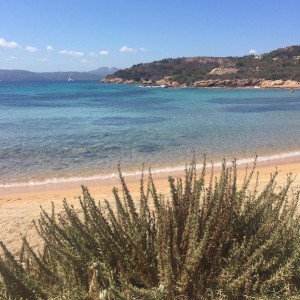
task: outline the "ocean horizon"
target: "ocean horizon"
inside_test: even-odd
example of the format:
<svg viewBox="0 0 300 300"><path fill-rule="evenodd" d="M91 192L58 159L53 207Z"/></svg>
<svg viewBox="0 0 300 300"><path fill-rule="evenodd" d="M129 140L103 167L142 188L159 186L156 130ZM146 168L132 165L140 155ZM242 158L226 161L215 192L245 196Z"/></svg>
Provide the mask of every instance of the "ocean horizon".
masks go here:
<svg viewBox="0 0 300 300"><path fill-rule="evenodd" d="M173 171L181 169L191 160L194 152L200 163L204 154L218 165L224 157L229 160L237 159L243 162L252 162L256 154L263 160L300 156L300 144L299 131L300 91L291 92L287 90L273 89L230 89L168 88L141 88L137 85L115 84L101 84L97 82L78 82L0 82L0 187L7 187L76 181L83 179L103 179L117 176L117 165L119 161L126 174L138 174L144 163L146 168L151 167L154 173Z"/></svg>

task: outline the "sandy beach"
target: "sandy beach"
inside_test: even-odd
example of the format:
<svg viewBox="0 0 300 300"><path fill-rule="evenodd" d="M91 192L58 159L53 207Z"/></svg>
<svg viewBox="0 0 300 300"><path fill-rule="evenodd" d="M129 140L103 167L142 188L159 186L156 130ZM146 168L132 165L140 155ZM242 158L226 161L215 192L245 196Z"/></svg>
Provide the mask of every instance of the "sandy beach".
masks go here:
<svg viewBox="0 0 300 300"><path fill-rule="evenodd" d="M78 198L81 194L81 184L87 185L93 197L98 201L105 199L112 201L112 188L120 186L118 179L108 179L103 181L95 180L83 182L77 182L57 184L53 184L12 188L0 188L0 228L1 226L0 238L8 247L13 253L17 253L20 247L21 236L26 236L32 245L36 247L39 246L39 241L33 225L32 220L39 218L40 210L40 205L47 211L51 211L51 203L55 203L56 212L62 211L62 201L65 197L68 202L74 204L74 206L78 205ZM296 176L293 186L300 186L300 156L261 162L256 165L259 172L259 181L260 187L264 186L268 181L271 175L277 168L279 172L278 179L278 185L284 185L288 172ZM183 176L183 170L171 173L162 173L153 175L158 191L162 193L168 194L169 190L168 183L168 176L179 177ZM125 179L134 198L138 200L139 194L140 180L140 176L130 176ZM239 173L238 179L240 183L245 173L245 164L238 165ZM215 168L215 174L218 174L220 168Z"/></svg>

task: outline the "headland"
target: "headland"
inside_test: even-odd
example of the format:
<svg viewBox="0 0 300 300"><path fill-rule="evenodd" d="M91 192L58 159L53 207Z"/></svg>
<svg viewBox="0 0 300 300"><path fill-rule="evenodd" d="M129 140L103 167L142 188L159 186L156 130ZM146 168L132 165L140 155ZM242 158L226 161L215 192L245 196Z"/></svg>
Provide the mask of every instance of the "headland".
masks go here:
<svg viewBox="0 0 300 300"><path fill-rule="evenodd" d="M140 84L148 86L181 87L240 88L279 88L296 89L300 88L300 46L290 46L259 55L249 55L241 57L234 56L230 57L193 57L169 58L149 63L139 64L123 70L119 70L111 75L107 76L102 82L111 83L129 83Z"/></svg>

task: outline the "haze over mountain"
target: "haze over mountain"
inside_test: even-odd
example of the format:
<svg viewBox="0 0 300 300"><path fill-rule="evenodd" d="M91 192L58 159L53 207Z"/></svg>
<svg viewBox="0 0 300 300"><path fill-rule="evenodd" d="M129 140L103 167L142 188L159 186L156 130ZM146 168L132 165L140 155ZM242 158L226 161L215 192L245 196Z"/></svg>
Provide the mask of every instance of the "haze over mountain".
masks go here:
<svg viewBox="0 0 300 300"><path fill-rule="evenodd" d="M111 68L106 67L102 67L88 72L33 72L22 70L6 70L0 69L0 80L3 81L69 81L91 81L100 80L108 75L112 74L119 69L115 67Z"/></svg>

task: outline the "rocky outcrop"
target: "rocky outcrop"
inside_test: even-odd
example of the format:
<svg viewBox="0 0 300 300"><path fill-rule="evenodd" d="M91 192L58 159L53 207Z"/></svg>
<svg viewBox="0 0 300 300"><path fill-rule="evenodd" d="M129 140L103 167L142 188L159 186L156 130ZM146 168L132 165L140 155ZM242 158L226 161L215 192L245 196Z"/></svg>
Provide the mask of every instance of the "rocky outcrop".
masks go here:
<svg viewBox="0 0 300 300"><path fill-rule="evenodd" d="M236 74L238 71L238 69L234 68L215 68L209 72L209 74L214 75L221 75L232 74Z"/></svg>
<svg viewBox="0 0 300 300"><path fill-rule="evenodd" d="M300 82L291 80L285 80L287 81L281 80L277 80L271 81L273 80L262 80L260 84L260 87L265 88L291 88L295 89L300 88Z"/></svg>
<svg viewBox="0 0 300 300"><path fill-rule="evenodd" d="M182 86L182 85L175 81L169 80L171 79L163 79L156 81L155 85L156 84L157 85L161 85L169 87L178 87Z"/></svg>
<svg viewBox="0 0 300 300"><path fill-rule="evenodd" d="M252 87L259 86L260 84L260 80L258 79L212 79L210 80L203 80L197 81L192 85L195 87L226 87L230 88L243 87Z"/></svg>
<svg viewBox="0 0 300 300"><path fill-rule="evenodd" d="M101 80L101 82L106 83L117 83L115 84L123 83L130 84L135 83L139 83L133 80L127 80L122 78L112 77L107 77L109 78L105 78Z"/></svg>
<svg viewBox="0 0 300 300"><path fill-rule="evenodd" d="M180 84L179 83L168 78L165 78L160 80L154 81L156 80L139 80L141 81L128 80L120 78L115 78L109 77L107 78L102 80L101 82L106 83L115 83L120 84L118 83L133 84L140 84L150 86L157 86L176 87L180 87L184 85Z"/></svg>
<svg viewBox="0 0 300 300"><path fill-rule="evenodd" d="M193 84L194 87L214 87L243 88L250 87L271 88L280 88L295 89L300 88L300 82L291 80L275 80L253 79L229 79L223 80L219 79L221 80L204 80L198 81Z"/></svg>
<svg viewBox="0 0 300 300"><path fill-rule="evenodd" d="M275 80L253 79L209 79L207 80L203 80L197 81L193 83L192 87L197 87L202 88L206 87L231 88L245 88L249 87L272 88L279 88L296 89L300 89L300 82L291 80ZM120 78L114 78L110 77L102 80L102 82L109 83L113 83L140 84L149 86L153 85L154 86L179 87L187 86L185 84L181 84L175 81L168 77L157 81L151 80L143 80L137 81L131 80L127 80Z"/></svg>

